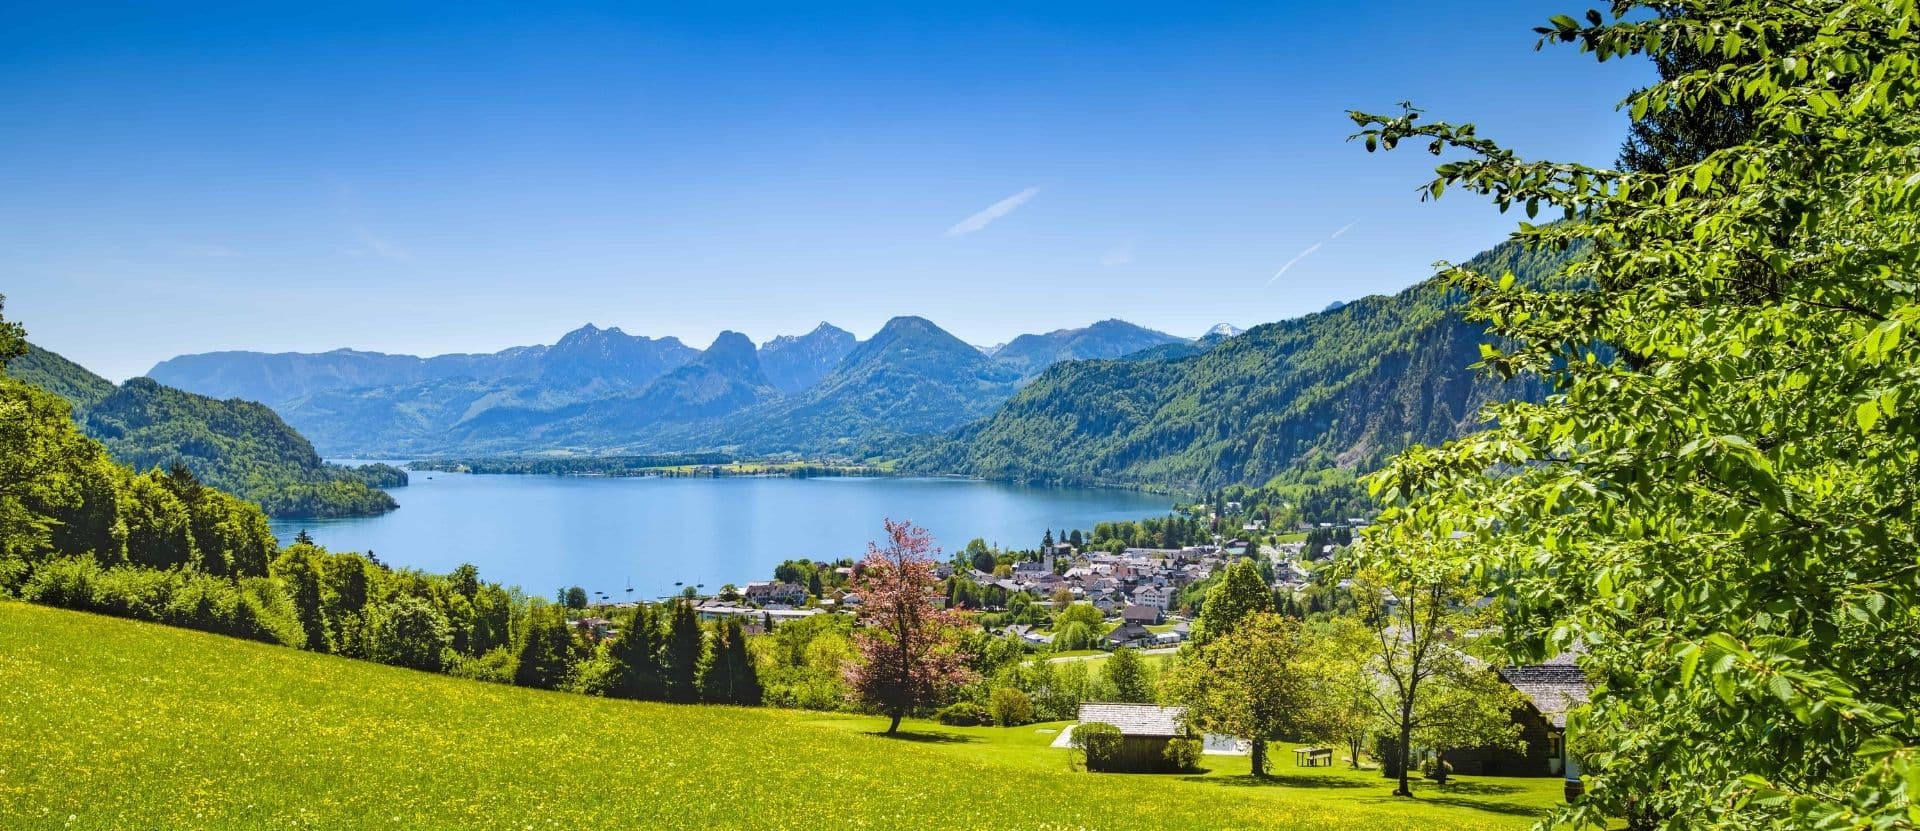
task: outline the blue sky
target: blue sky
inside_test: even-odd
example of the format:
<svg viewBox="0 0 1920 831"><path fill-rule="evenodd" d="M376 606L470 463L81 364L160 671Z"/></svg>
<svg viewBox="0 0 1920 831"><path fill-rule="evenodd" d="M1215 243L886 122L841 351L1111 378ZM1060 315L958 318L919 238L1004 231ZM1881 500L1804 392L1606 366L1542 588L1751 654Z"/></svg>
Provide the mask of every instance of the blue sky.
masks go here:
<svg viewBox="0 0 1920 831"><path fill-rule="evenodd" d="M1645 64L1598 64L1564 47L1535 52L1532 26L1575 5L1489 1L1474 3L1076 3L831 6L784 4L354 6L350 4L10 8L0 29L0 292L35 340L118 381L176 353L229 349L318 351L342 346L423 354L549 342L585 321L704 345L722 328L763 340L829 320L865 338L893 314L921 314L976 344L1114 317L1189 336L1223 320L1244 327L1317 310L1335 300L1397 290L1500 240L1513 223L1465 194L1422 205L1414 193L1432 165L1425 153L1371 154L1349 142L1348 108L1388 111L1403 98L1535 156L1609 163L1625 126L1614 102L1652 75Z"/></svg>

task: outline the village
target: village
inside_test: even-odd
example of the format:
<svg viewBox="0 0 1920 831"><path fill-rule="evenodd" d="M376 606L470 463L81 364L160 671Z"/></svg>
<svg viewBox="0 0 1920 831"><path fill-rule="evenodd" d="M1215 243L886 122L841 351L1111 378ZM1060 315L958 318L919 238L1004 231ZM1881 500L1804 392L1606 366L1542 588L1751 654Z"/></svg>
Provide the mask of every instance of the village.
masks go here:
<svg viewBox="0 0 1920 831"><path fill-rule="evenodd" d="M1177 547L1084 548L1049 532L1040 547L1024 552L994 552L992 571L963 552L930 568L945 589L931 603L961 614L984 637L1017 644L1037 661L1097 665L1125 651L1165 666L1193 639L1198 601L1228 568L1243 562L1255 566L1274 599L1301 615L1351 609L1351 579L1329 579L1332 562L1360 543L1355 533L1369 523L1358 517L1340 522L1298 522L1288 534L1269 533L1265 520L1251 519L1236 527L1245 535ZM1464 655L1508 695L1507 740L1487 745L1431 749L1428 764L1456 776L1562 777L1569 801L1583 792L1578 763L1566 750L1567 713L1587 700L1592 684L1567 652L1542 664L1494 667ZM1238 737L1196 729L1185 705L1155 701L1079 700L1048 747L1074 748L1077 727L1091 723L1118 737L1102 761L1087 757L1087 769L1148 773L1191 771L1197 763L1168 748L1188 743L1205 756L1246 756L1251 742ZM854 586L857 564L844 560L783 563L774 580L751 581L704 597L689 589L676 599L689 601L702 622L736 621L748 636L763 636L788 625L825 616L852 619L864 602ZM1296 767L1333 766L1335 747L1296 743L1289 752ZM608 618L594 614L571 621L588 638L605 638L617 634ZM1357 768L1364 753L1378 761L1390 754L1386 746L1362 750L1357 741L1341 752ZM1097 612L1097 626L1060 625L1068 611ZM636 604L619 602L600 608L625 611ZM1237 514L1243 507L1230 501L1220 506ZM1390 609L1398 602L1389 592L1381 598ZM1218 513L1205 518L1218 526Z"/></svg>

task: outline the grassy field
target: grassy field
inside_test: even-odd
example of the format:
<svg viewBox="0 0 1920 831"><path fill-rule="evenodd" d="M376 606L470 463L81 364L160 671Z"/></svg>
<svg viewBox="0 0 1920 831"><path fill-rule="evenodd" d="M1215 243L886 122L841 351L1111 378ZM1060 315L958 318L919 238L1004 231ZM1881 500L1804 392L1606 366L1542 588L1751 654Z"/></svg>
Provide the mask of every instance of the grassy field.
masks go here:
<svg viewBox="0 0 1920 831"><path fill-rule="evenodd" d="M1426 787L1414 799L1395 799L1377 773L1283 767L1271 782L1250 779L1244 758L1206 757L1206 775L1134 776L1070 771L1071 752L1047 747L1059 725L963 729L914 722L904 738L881 738L879 719L793 711L644 704L488 685L147 624L0 601L0 828L737 828L1222 829L1239 828L1448 829L1524 827L1558 796L1557 780L1464 778L1444 790Z"/></svg>

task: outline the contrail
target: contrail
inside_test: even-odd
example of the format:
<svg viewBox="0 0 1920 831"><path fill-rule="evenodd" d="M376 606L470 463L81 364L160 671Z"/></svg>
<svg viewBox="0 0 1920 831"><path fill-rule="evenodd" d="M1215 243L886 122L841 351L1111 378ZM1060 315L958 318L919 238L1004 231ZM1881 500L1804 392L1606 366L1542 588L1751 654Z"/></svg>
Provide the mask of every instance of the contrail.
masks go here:
<svg viewBox="0 0 1920 831"><path fill-rule="evenodd" d="M1318 250L1325 244L1330 242L1342 235L1357 224L1357 219L1338 229L1325 240L1312 244L1284 264L1268 281L1266 285L1270 285L1282 276L1296 264Z"/></svg>

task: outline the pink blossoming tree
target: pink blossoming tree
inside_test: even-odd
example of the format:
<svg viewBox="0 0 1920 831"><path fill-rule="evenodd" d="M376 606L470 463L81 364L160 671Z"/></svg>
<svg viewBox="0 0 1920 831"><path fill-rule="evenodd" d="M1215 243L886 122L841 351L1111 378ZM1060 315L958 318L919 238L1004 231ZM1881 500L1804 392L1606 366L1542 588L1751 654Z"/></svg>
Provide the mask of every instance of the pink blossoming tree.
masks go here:
<svg viewBox="0 0 1920 831"><path fill-rule="evenodd" d="M861 599L859 618L862 626L856 636L858 658L845 668L851 698L891 717L887 734L897 733L903 715L915 708L937 700L948 687L969 680L958 641L955 615L934 605L941 585L933 570L938 551L926 530L907 522L884 521L888 542L883 546L870 543L868 552L854 574L852 584Z"/></svg>

